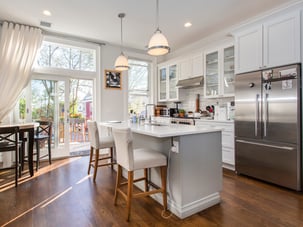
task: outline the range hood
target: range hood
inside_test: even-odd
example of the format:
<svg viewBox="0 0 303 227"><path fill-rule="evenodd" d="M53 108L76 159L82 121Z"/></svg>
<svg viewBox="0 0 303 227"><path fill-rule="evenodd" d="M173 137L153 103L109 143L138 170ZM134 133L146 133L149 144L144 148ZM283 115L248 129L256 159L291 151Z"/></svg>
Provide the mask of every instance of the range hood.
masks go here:
<svg viewBox="0 0 303 227"><path fill-rule="evenodd" d="M200 77L188 78L190 79L179 80L176 85L176 87L183 88L189 88L201 86L203 85L203 78L205 77L201 76L198 76Z"/></svg>

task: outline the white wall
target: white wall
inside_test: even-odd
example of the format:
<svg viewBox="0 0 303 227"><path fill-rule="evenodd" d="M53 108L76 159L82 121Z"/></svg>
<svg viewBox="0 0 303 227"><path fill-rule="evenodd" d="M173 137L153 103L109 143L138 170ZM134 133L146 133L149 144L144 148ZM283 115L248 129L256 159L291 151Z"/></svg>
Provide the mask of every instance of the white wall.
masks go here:
<svg viewBox="0 0 303 227"><path fill-rule="evenodd" d="M96 87L101 90L101 97L100 102L101 106L100 113L97 113L97 119L100 119L101 121L116 120L124 120L124 112L127 107L127 100L125 100L127 93L128 82L127 77L127 71L122 72L122 89L105 89L104 69L114 69L114 63L116 59L120 54L120 48L107 45L101 47L101 59L100 83Z"/></svg>
<svg viewBox="0 0 303 227"><path fill-rule="evenodd" d="M128 116L127 109L128 111L128 74L126 70L122 74L122 89L105 89L104 70L107 69L114 69L114 64L116 59L120 54L120 47L112 46L107 44L101 48L101 62L100 83L96 87L101 90L100 109L96 116L97 120L105 121L114 120L126 120ZM156 66L156 59L150 56L143 52L136 52L132 50L124 50L124 53L130 58L145 60L152 62L151 78L156 78L155 72L157 71L153 68ZM152 90L155 91L156 87L156 83L152 79L151 84ZM151 96L154 96L153 91ZM150 101L153 102L153 100Z"/></svg>

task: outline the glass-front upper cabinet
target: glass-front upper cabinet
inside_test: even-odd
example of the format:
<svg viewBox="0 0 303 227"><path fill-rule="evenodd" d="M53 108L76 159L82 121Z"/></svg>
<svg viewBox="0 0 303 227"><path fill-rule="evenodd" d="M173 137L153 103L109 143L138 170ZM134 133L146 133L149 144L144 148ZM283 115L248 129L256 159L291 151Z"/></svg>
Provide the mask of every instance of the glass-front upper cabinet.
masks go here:
<svg viewBox="0 0 303 227"><path fill-rule="evenodd" d="M162 68L160 68L159 73L159 82L158 86L159 94L159 101L165 101L166 99L167 90L166 92L167 85L167 78L166 67Z"/></svg>
<svg viewBox="0 0 303 227"><path fill-rule="evenodd" d="M205 58L205 96L215 96L219 94L219 52L217 51L213 51L215 52L206 53Z"/></svg>
<svg viewBox="0 0 303 227"><path fill-rule="evenodd" d="M158 76L158 101L174 101L178 100L178 89L176 86L178 78L177 69L177 64L171 64L167 65L163 65L159 67Z"/></svg>
<svg viewBox="0 0 303 227"><path fill-rule="evenodd" d="M174 65L170 65L168 69L169 71L169 95L168 99L170 100L174 100L177 99L177 90L176 86L177 82L177 66L175 63Z"/></svg>
<svg viewBox="0 0 303 227"><path fill-rule="evenodd" d="M223 61L224 65L223 78L222 89L223 87L223 94L226 95L234 95L234 82L235 78L234 63L234 46L229 46L231 47L224 48Z"/></svg>
<svg viewBox="0 0 303 227"><path fill-rule="evenodd" d="M234 96L234 81L235 77L234 68L234 48L233 44L228 46L224 46L213 51L205 52L205 89L204 93L205 97L211 98L220 97L225 96L223 97Z"/></svg>

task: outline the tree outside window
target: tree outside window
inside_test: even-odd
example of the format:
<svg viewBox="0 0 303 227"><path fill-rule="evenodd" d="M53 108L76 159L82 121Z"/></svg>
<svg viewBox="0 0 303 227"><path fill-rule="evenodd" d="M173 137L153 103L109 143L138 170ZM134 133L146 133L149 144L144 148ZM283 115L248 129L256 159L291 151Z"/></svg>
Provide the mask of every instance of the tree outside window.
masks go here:
<svg viewBox="0 0 303 227"><path fill-rule="evenodd" d="M50 42L44 41L41 48L38 56L37 61L36 67L44 67L55 68L75 70L95 72L96 70L96 51L93 49L82 48L78 47L65 45L57 43Z"/></svg>

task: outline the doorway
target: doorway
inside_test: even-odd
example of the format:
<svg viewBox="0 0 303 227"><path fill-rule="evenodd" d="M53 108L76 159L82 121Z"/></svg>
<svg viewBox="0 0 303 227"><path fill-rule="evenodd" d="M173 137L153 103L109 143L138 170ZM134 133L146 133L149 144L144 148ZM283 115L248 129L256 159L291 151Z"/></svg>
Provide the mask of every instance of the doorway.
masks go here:
<svg viewBox="0 0 303 227"><path fill-rule="evenodd" d="M92 119L93 93L93 80L75 79L65 78L63 77L59 79L43 79L39 78L31 81L31 106L32 120L49 120L53 122L52 139L52 155L54 158L70 156L71 155L80 155L88 153L89 149L89 145L87 133L87 120Z"/></svg>

